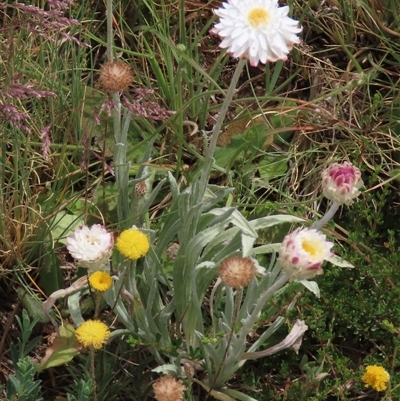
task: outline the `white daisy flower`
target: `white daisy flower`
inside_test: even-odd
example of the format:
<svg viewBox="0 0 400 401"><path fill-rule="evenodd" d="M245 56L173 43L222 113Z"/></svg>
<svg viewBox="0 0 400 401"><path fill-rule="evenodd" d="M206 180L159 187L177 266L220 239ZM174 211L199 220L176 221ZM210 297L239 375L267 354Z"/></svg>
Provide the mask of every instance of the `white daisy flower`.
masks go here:
<svg viewBox="0 0 400 401"><path fill-rule="evenodd" d="M280 60L286 60L288 54L295 43L301 43L297 35L303 30L296 21L288 17L289 6L278 7L278 0L229 0L220 8L214 11L220 18L220 22L216 24L210 33L220 36L223 39L220 45L221 48L227 48L233 57L248 58L252 66L257 66L259 62L264 63Z"/></svg>
<svg viewBox="0 0 400 401"><path fill-rule="evenodd" d="M67 248L73 258L79 262L80 266L92 269L101 270L101 266L107 262L111 254L114 242L113 236L100 224L96 224L91 227L83 226L78 227L72 235L66 238Z"/></svg>
<svg viewBox="0 0 400 401"><path fill-rule="evenodd" d="M285 274L292 280L299 280L310 279L323 273L321 266L325 260L333 256L331 249L334 245L332 242L328 242L325 235L315 229L309 228L302 229L300 228L285 237L279 249L279 256L278 261L282 267Z"/></svg>

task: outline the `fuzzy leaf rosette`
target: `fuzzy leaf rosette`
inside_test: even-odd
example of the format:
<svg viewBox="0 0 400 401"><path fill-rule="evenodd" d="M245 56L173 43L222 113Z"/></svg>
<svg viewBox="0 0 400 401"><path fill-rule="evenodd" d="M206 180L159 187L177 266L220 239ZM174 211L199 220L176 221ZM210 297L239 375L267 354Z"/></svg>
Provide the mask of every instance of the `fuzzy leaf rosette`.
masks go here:
<svg viewBox="0 0 400 401"><path fill-rule="evenodd" d="M333 256L331 249L334 244L326 240L326 236L317 230L312 228L298 228L290 234L285 237L279 249L279 256L278 261L282 267L285 274L292 280L307 280L323 273L322 265L325 260Z"/></svg>
<svg viewBox="0 0 400 401"><path fill-rule="evenodd" d="M76 259L80 266L88 268L89 272L94 272L100 270L105 270L107 267L107 263L111 255L114 243L112 234L107 231L105 227L99 224L95 224L89 228L88 226L79 226L72 235L68 236L66 240L67 244L67 248L73 258Z"/></svg>

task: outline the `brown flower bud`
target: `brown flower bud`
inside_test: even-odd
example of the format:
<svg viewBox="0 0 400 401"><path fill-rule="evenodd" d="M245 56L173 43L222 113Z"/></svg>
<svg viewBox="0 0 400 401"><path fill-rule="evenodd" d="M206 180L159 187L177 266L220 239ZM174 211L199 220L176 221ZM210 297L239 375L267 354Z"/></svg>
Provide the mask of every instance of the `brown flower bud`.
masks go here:
<svg viewBox="0 0 400 401"><path fill-rule="evenodd" d="M193 378L195 374L195 370L191 363L187 362L186 361L183 365L185 373L188 379L189 378Z"/></svg>
<svg viewBox="0 0 400 401"><path fill-rule="evenodd" d="M108 62L100 67L100 84L102 88L113 92L122 91L130 86L134 82L134 77L132 69L125 62L120 61L116 62Z"/></svg>
<svg viewBox="0 0 400 401"><path fill-rule="evenodd" d="M135 185L135 191L137 196L140 197L144 196L148 191L147 185L145 181L141 181Z"/></svg>
<svg viewBox="0 0 400 401"><path fill-rule="evenodd" d="M154 393L155 393L154 398L158 401L179 401L183 400L183 392L185 391L185 387L181 380L177 380L173 377L169 375L164 376L159 378L153 385Z"/></svg>
<svg viewBox="0 0 400 401"><path fill-rule="evenodd" d="M218 274L222 282L233 288L241 288L247 286L249 282L253 279L256 268L254 261L250 258L237 257L235 256L226 259L222 262L218 271Z"/></svg>

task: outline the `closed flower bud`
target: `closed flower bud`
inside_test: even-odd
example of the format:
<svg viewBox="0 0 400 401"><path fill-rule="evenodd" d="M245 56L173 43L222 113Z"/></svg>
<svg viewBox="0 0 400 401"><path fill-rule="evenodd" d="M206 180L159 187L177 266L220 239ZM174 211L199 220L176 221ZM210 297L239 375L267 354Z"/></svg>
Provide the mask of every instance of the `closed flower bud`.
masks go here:
<svg viewBox="0 0 400 401"><path fill-rule="evenodd" d="M334 163L322 172L322 183L323 195L327 198L341 204L351 205L354 199L358 197L360 193L359 188L363 187L364 184L361 178L361 173L359 169L348 162L341 163L343 164Z"/></svg>
<svg viewBox="0 0 400 401"><path fill-rule="evenodd" d="M224 260L219 267L218 274L222 282L229 286L233 288L241 288L247 286L252 279L253 279L256 272L256 267L254 262L251 258L247 258L239 257L233 256L235 257L230 257Z"/></svg>
<svg viewBox="0 0 400 401"><path fill-rule="evenodd" d="M100 84L102 88L108 90L112 92L119 92L124 90L128 88L134 81L134 77L132 69L124 62L119 61L117 62L108 62L101 67L100 72Z"/></svg>
<svg viewBox="0 0 400 401"><path fill-rule="evenodd" d="M285 274L292 280L299 280L310 279L323 273L322 265L325 260L333 256L331 249L334 244L326 240L326 236L315 229L303 229L299 228L285 237L279 249L279 256L278 261L282 267Z"/></svg>

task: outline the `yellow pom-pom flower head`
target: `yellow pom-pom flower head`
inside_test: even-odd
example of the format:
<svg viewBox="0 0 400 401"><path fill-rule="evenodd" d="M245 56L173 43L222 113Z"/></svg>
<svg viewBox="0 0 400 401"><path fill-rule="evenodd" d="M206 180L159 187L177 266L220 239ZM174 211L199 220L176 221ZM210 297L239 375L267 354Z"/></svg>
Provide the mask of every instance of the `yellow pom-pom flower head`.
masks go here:
<svg viewBox="0 0 400 401"><path fill-rule="evenodd" d="M370 387L377 391L385 391L387 387L387 384L390 379L390 375L383 367L375 365L370 365L366 367L366 371L362 377L363 382L365 383L365 387Z"/></svg>
<svg viewBox="0 0 400 401"><path fill-rule="evenodd" d="M146 255L150 248L149 240L147 236L139 230L131 228L123 231L118 238L116 242L116 247L123 255L132 260L136 260Z"/></svg>
<svg viewBox="0 0 400 401"><path fill-rule="evenodd" d="M96 271L89 276L89 283L93 289L100 292L104 292L108 290L111 287L112 283L112 277L107 272L101 271Z"/></svg>
<svg viewBox="0 0 400 401"><path fill-rule="evenodd" d="M110 331L107 325L99 320L88 320L80 325L75 331L75 335L79 343L85 347L92 347L95 349L100 349L107 341L110 335Z"/></svg>

